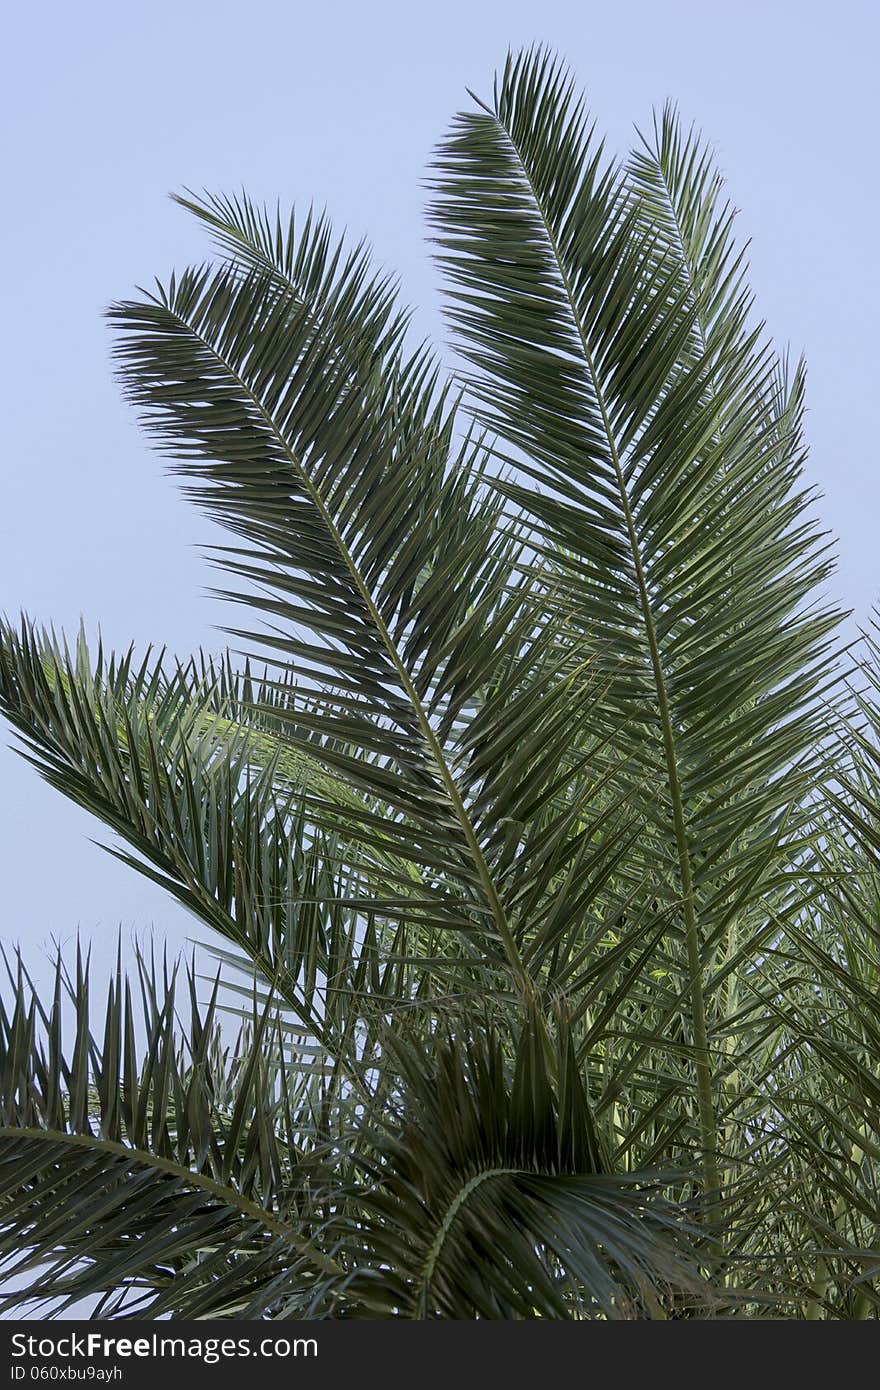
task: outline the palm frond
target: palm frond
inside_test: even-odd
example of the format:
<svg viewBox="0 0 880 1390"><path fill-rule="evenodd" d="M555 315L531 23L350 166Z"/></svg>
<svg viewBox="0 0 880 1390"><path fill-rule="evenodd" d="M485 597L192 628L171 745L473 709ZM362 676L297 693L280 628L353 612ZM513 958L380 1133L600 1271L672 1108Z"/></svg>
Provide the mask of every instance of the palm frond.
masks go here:
<svg viewBox="0 0 880 1390"><path fill-rule="evenodd" d="M780 864L779 825L814 782L821 756L822 704L817 698L838 616L813 597L831 565L801 486L800 379L781 397L775 358L746 323L748 304L728 247L727 213L716 211L717 183L697 145L681 141L669 115L630 173L607 161L569 76L546 51L510 56L491 103L460 116L435 161L433 216L440 262L449 280L449 315L470 370L467 381L481 422L499 434L522 480L504 485L505 494L534 517L544 558L555 567L592 650L609 653L609 715L621 725L642 783L656 785L655 837L645 840L681 909L707 1188L717 1188L713 1157L718 1144L710 1037L717 1001L706 997L706 964L738 944Z"/></svg>
<svg viewBox="0 0 880 1390"><path fill-rule="evenodd" d="M295 1073L290 1073L272 1009L255 1012L233 1048L223 1042L218 1029L216 988L205 1009L198 1002L194 972L187 971L182 1009L177 1003L178 972L139 960L140 1008L120 970L108 989L102 1030L94 1032L90 1016L88 965L78 955L75 976L67 982L59 960L52 1002L44 1007L20 963L11 969L17 999L11 1013L0 1005L0 1264L3 1312L37 1306L56 1316L84 1300L102 1299L99 1316L263 1317L282 1301L308 1300L310 1286L336 1272L333 1260L309 1238L321 1221L308 1185L316 1147L308 1092L301 1099ZM65 1042L65 1013L73 1010L72 1039Z"/></svg>
<svg viewBox="0 0 880 1390"><path fill-rule="evenodd" d="M374 1186L362 1198L358 1236L368 1253L364 1278L351 1280L350 1296L362 1298L371 1315L425 1318L567 1318L663 1316L672 1306L708 1306L711 1288L699 1274L701 1241L692 1213L663 1200L669 1174L617 1174L609 1166L590 1109L567 1025L560 1019L555 1066L548 1068L539 1028L531 1018L509 1046L490 1028L465 1037L439 1036L431 1047L399 1037L389 1054L400 1076L400 1112L380 1124L373 1139L374 1156L364 1167Z"/></svg>

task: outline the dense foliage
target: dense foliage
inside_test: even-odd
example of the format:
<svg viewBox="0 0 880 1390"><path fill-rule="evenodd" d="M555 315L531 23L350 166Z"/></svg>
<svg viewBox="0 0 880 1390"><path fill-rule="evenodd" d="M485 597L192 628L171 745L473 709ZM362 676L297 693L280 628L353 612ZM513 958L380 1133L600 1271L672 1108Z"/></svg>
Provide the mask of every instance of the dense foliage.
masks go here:
<svg viewBox="0 0 880 1390"><path fill-rule="evenodd" d="M123 387L196 502L233 534L214 557L247 613L232 655L181 661L71 649L26 619L0 626L0 706L41 775L114 831L122 859L162 885L217 935L222 981L200 987L195 970L140 960L133 986L120 969L91 1010L87 962L59 963L54 997L43 998L15 959L0 1019L0 1256L7 1308L57 1311L90 1297L98 1317L870 1317L877 1316L880 992L880 664L870 643L845 656L838 613L821 598L833 562L801 480L804 371L779 359L756 323L722 182L702 141L668 108L626 161L608 159L564 69L544 50L510 56L491 98L459 116L433 162L429 213L460 369L448 377L425 346L412 348L393 288L313 214L296 223L239 199L181 197L214 239L219 259L110 309Z"/></svg>

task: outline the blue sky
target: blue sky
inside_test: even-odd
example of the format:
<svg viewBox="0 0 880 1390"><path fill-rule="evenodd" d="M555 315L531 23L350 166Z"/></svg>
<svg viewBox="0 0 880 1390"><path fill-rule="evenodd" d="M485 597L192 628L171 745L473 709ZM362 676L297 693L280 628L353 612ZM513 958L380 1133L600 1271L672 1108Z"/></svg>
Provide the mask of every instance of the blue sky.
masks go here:
<svg viewBox="0 0 880 1390"><path fill-rule="evenodd" d="M809 480L825 493L819 513L841 544L835 592L864 622L880 593L876 532L880 503L875 436L878 302L876 104L878 21L874 0L707 5L704 0L622 0L612 5L484 0L302 4L271 0L150 0L149 4L53 3L13 9L5 20L2 92L4 331L0 345L5 400L0 509L0 608L13 615L22 608L73 633L81 617L112 646L164 644L177 653L222 648L221 611L203 590L212 580L195 547L213 532L184 502L139 433L112 380L102 308L108 301L207 253L205 238L165 194L184 185L326 207L336 226L370 238L379 262L397 270L420 329L440 337L438 284L425 239L422 183L430 151L471 89L486 92L507 48L540 39L567 55L612 146L622 150L668 96L712 138L751 249L752 281L770 332L809 359ZM107 963L120 925L127 939L153 928L179 946L192 928L180 908L89 842L108 838L97 824L49 790L7 747L0 745L0 873L4 942L20 940L34 961L53 935L69 941L78 927Z"/></svg>

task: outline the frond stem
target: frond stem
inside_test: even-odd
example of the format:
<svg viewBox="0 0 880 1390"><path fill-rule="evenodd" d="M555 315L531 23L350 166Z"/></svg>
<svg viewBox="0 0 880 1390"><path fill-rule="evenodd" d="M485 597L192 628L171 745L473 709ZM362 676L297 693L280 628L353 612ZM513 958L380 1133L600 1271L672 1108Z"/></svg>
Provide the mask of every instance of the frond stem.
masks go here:
<svg viewBox="0 0 880 1390"><path fill-rule="evenodd" d="M166 305L167 311L211 353L251 402L289 461L328 532L375 627L413 711L467 845L511 972L526 1001L532 1001L535 996L535 984L524 963L504 908L442 747L381 614L351 552L306 469L258 397L224 356L184 318ZM549 1066L555 1070L555 1054L543 1015L539 1014L544 1052Z"/></svg>
<svg viewBox="0 0 880 1390"><path fill-rule="evenodd" d="M704 1197L709 1208L717 1202L720 1186L716 1154L718 1142L702 973L701 947L682 794L678 770L673 728L664 670L634 521L616 441L593 357L590 352L570 281L547 213L531 178L524 159L512 135L496 112L493 117L508 141L533 198L560 277L599 408L613 466L634 566L660 715L682 893L682 905L688 962L690 1002L694 1044Z"/></svg>
<svg viewBox="0 0 880 1390"><path fill-rule="evenodd" d="M412 1316L421 1319L428 1318L428 1301L431 1281L450 1230L460 1210L476 1190L486 1181L498 1177L515 1175L522 1170L515 1168L504 1167L484 1170L476 1174L463 1185L448 1206L427 1254L423 1268L418 1305Z"/></svg>
<svg viewBox="0 0 880 1390"><path fill-rule="evenodd" d="M197 1172L172 1160L139 1148L97 1136L33 1127L1 1126L0 1139L19 1140L23 1138L80 1148L92 1153L98 1151L166 1174L205 1192L223 1205L236 1210L243 1216L260 1224L273 1235L283 1239L309 1258L325 1275L338 1276L344 1272L334 1261L302 1237L295 1228L269 1211L206 1174Z"/></svg>

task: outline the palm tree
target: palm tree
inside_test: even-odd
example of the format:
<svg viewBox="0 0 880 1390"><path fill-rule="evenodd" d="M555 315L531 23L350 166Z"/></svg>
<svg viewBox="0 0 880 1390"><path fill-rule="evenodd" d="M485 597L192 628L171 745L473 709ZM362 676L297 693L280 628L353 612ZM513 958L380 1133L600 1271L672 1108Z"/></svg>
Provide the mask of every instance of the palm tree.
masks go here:
<svg viewBox="0 0 880 1390"><path fill-rule="evenodd" d="M14 999L0 1014L0 1247L8 1280L2 1307L60 1310L88 1296L98 1317L435 1317L876 1316L878 1247L880 723L876 650L864 650L859 682L841 657L840 614L820 597L834 563L802 483L804 367L789 370L756 326L730 207L705 144L667 107L627 161L608 159L565 69L541 49L509 57L490 100L459 116L433 162L430 215L460 366L448 377L426 346L411 347L393 287L311 213L300 224L239 198L179 197L212 236L220 259L110 309L122 384L194 499L235 538L214 557L251 617L232 633L246 661L91 652L82 634L73 649L27 620L0 627L0 706L41 775L109 827L126 847L110 851L163 886L217 936L217 974L204 998L196 968L138 959L134 990L119 965L95 1024L87 960L57 967L53 999L41 999L20 959L8 961Z"/></svg>

